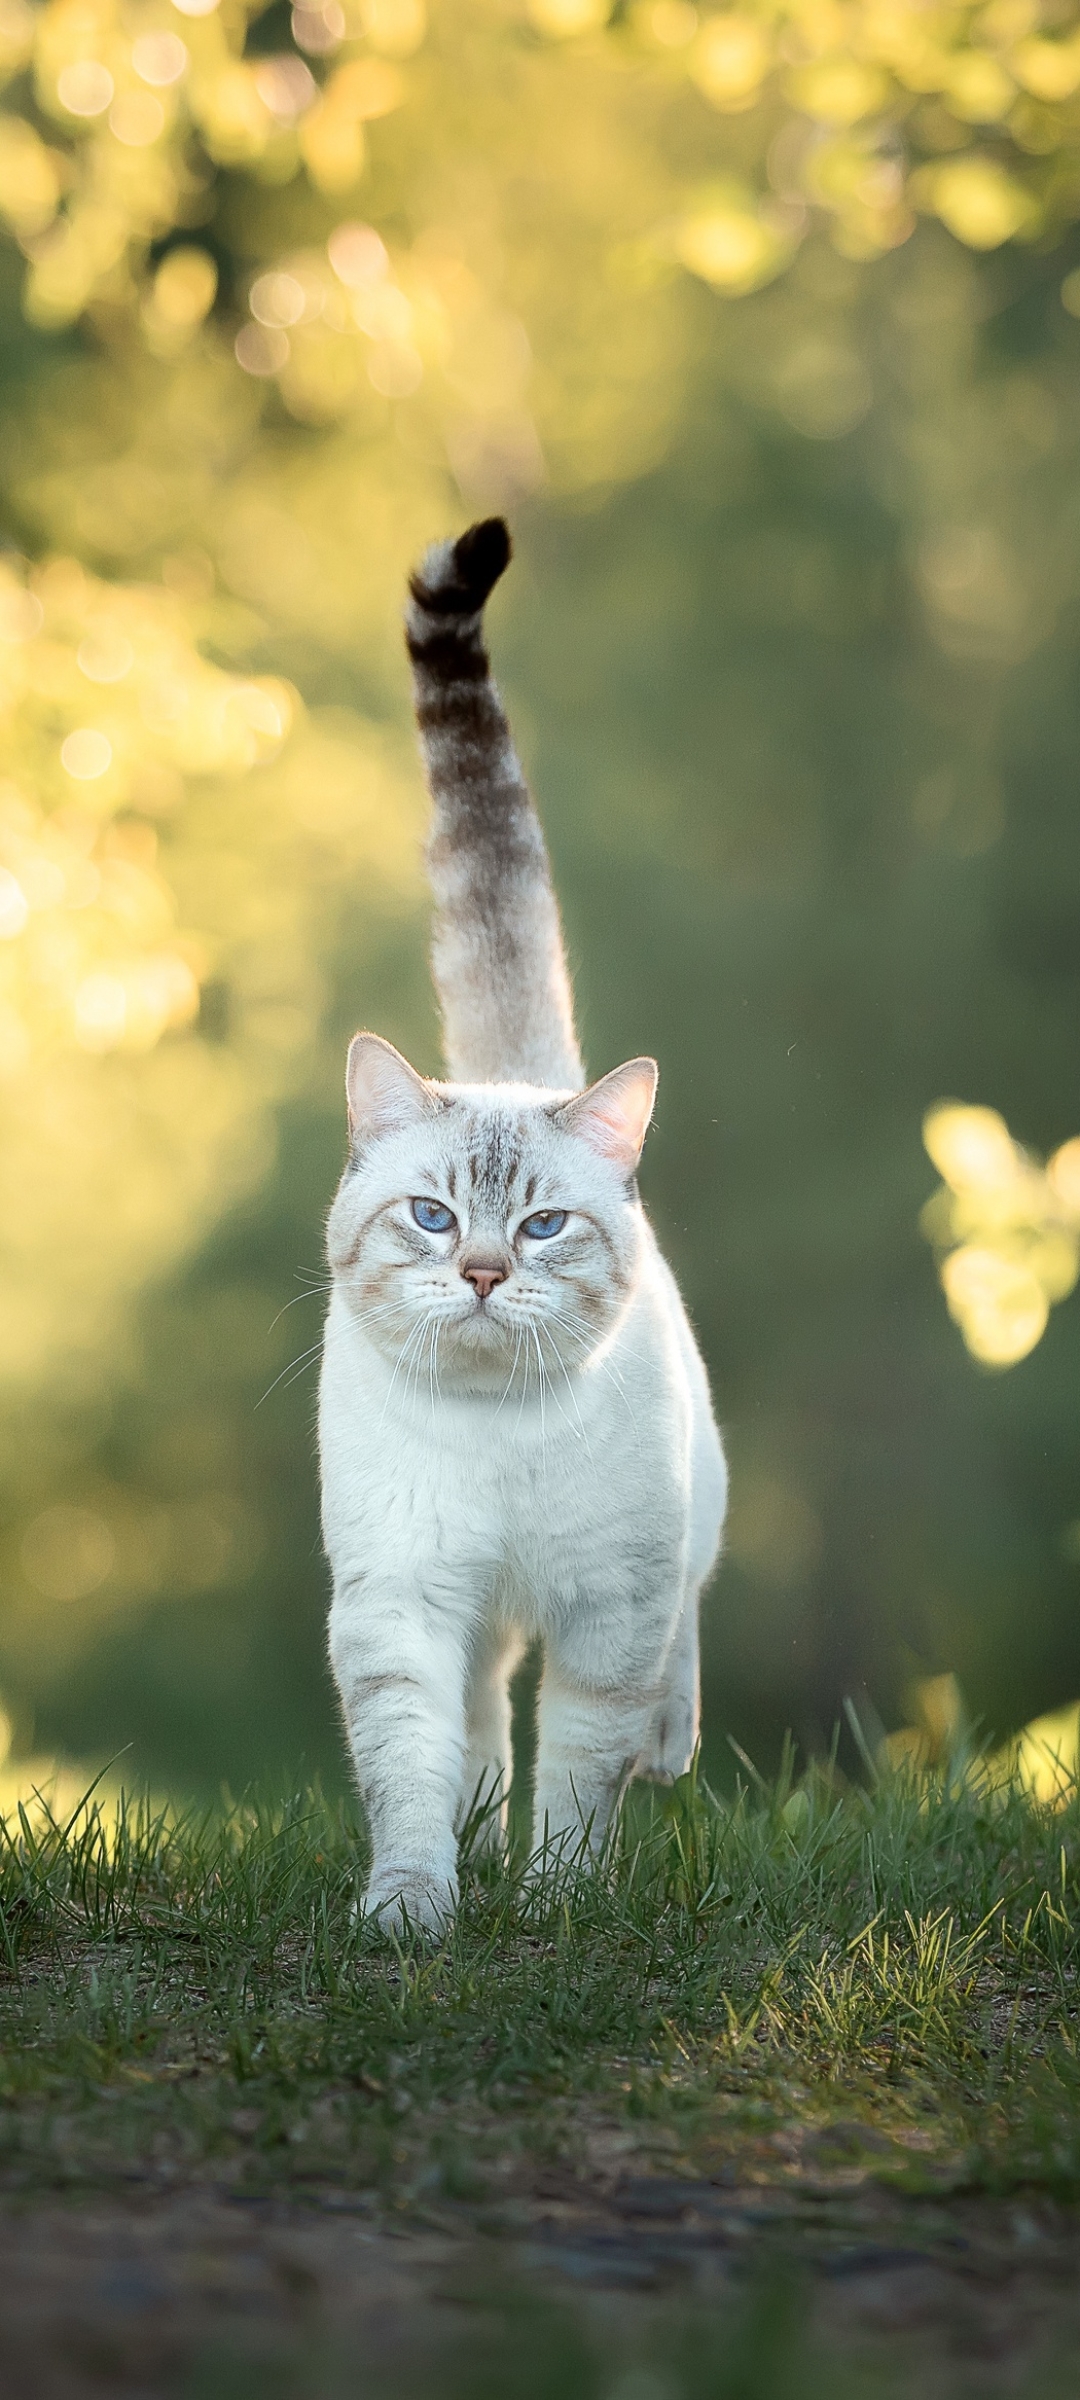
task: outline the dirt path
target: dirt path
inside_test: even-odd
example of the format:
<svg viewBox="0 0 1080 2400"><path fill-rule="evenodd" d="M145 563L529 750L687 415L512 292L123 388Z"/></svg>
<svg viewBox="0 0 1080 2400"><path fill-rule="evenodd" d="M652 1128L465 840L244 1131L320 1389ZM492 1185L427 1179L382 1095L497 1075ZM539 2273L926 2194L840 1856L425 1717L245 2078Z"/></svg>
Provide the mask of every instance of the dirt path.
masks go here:
<svg viewBox="0 0 1080 2400"><path fill-rule="evenodd" d="M156 2173L100 2197L5 2204L0 2219L0 2387L6 2400L95 2400L113 2391L129 2400L334 2400L476 2390L469 2359L501 2355L505 2366L484 2392L627 2400L697 2400L698 2383L676 2352L685 2333L718 2358L742 2342L744 2400L775 2400L776 2391L850 2388L936 2396L1073 2392L1080 2381L1080 2220L1050 2205L897 2195L863 2165L806 2162L778 2180L743 2182L722 2166L703 2176L670 2172L647 2151L606 2157L578 2171L508 2169L497 2195L478 2205L444 2203L391 2217L370 2196L325 2190L292 2201L205 2182L174 2189Z"/></svg>

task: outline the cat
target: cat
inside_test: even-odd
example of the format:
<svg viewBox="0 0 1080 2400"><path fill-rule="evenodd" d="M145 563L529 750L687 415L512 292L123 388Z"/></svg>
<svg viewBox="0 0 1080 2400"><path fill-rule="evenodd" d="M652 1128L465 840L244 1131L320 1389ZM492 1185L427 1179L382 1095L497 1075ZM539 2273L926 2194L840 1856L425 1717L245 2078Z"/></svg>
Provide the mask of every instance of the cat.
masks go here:
<svg viewBox="0 0 1080 2400"><path fill-rule="evenodd" d="M411 581L406 626L423 756L435 811L427 861L436 904L432 969L442 1012L448 1081L425 1079L382 1037L361 1031L349 1046L346 1081L351 1153L327 1223L331 1284L319 1397L323 1524L333 1583L329 1650L374 1852L364 1909L392 1929L440 1929L456 1907L458 1834L479 1800L482 1841L502 1844L511 1767L509 1679L530 1641L542 1641L533 1822L538 1853L599 1852L630 1776L670 1781L688 1769L698 1736L698 1600L719 1548L727 1475L705 1373L680 1297L643 1212L634 1180L657 1089L655 1062L637 1057L586 1088L546 847L483 645L482 607L511 557L508 528L496 517L430 549Z"/></svg>

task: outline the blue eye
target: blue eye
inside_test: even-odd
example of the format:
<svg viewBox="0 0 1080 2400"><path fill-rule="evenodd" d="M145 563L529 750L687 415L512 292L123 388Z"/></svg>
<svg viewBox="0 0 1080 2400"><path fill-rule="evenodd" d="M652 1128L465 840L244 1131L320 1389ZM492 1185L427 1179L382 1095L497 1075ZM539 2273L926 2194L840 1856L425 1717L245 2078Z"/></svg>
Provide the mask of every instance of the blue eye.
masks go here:
<svg viewBox="0 0 1080 2400"><path fill-rule="evenodd" d="M567 1221L567 1210L550 1209L539 1211L524 1220L520 1230L527 1236L533 1239L544 1240L559 1234L563 1229Z"/></svg>
<svg viewBox="0 0 1080 2400"><path fill-rule="evenodd" d="M442 1203L428 1198L414 1198L411 1204L414 1219L421 1228L430 1233L442 1233L455 1229L457 1221L452 1211Z"/></svg>

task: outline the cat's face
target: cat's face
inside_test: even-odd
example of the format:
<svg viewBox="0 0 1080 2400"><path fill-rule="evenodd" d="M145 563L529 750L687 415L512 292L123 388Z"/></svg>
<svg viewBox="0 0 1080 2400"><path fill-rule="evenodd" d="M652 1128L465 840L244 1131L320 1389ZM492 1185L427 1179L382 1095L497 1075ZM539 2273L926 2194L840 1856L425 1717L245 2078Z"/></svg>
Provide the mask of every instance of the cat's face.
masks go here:
<svg viewBox="0 0 1080 2400"><path fill-rule="evenodd" d="M523 1390L580 1367L621 1316L633 1288L642 1222L632 1182L655 1094L654 1062L638 1059L568 1100L522 1087L456 1086L426 1082L379 1036L359 1035L350 1049L348 1091L353 1150L328 1221L328 1255L336 1283L373 1343L401 1368L402 1384L500 1391L519 1373Z"/></svg>

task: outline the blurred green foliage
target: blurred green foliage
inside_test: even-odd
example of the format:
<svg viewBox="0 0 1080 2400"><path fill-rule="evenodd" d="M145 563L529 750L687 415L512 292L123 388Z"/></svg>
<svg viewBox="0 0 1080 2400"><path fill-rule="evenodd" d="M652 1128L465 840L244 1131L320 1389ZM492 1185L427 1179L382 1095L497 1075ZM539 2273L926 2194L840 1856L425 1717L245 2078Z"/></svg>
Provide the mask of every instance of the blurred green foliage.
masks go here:
<svg viewBox="0 0 1080 2400"><path fill-rule="evenodd" d="M552 838L592 1067L655 1049L664 1079L645 1183L709 1353L733 1464L733 1521L707 1642L707 1753L720 1772L727 1728L765 1761L788 1723L820 1745L850 1690L893 1719L911 1677L955 1671L974 1709L1002 1733L1080 1690L1075 1302L1006 1374L974 1366L944 1308L918 1222L932 1187L920 1127L943 1096L998 1109L1015 1139L1049 1155L1077 1134L1080 838L1076 799L1080 482L1080 37L1075 10L834 7L700 14L681 0L620 14L545 0L523 14L469 0L380 0L257 10L162 0L10 2L0 20L8 84L0 125L0 492L12 548L0 565L0 1041L3 1437L0 1679L17 1761L132 1746L138 1770L191 1789L341 1761L324 1666L312 1427L323 1213L339 1168L342 1043L365 1020L435 1066L417 842L423 816L396 619L404 569L428 536L482 506L512 509L520 558L491 625L498 663Z"/></svg>

